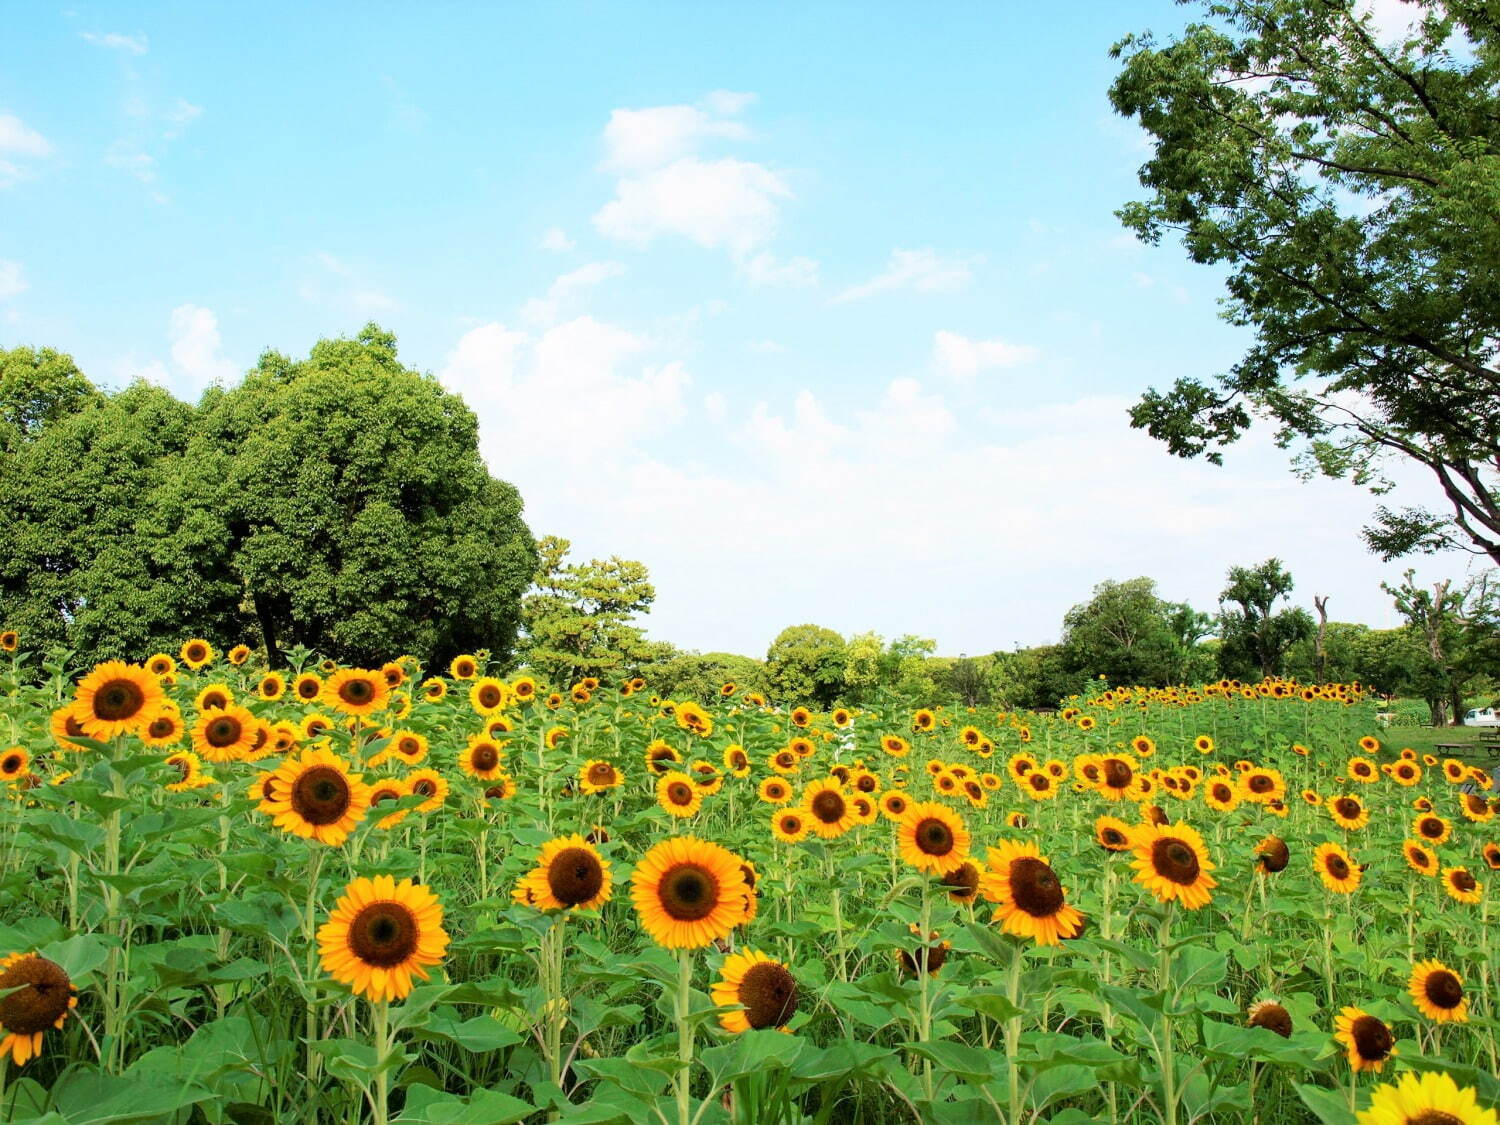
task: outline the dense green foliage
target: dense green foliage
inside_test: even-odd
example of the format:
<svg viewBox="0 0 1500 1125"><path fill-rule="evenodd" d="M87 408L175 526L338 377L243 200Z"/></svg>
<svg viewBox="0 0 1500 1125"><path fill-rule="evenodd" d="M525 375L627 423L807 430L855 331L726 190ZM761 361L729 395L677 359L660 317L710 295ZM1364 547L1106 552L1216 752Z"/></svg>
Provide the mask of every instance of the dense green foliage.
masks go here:
<svg viewBox="0 0 1500 1125"><path fill-rule="evenodd" d="M1399 6L1422 20L1403 42L1382 43L1364 4L1351 0L1198 0L1204 19L1164 46L1148 35L1129 36L1114 47L1124 66L1109 94L1117 111L1140 122L1155 146L1139 177L1152 196L1120 210L1123 223L1151 244L1178 234L1191 260L1227 269L1225 319L1254 329L1254 342L1241 360L1212 383L1191 375L1145 395L1131 417L1178 455L1219 457L1257 415L1275 424L1282 444L1301 443L1305 468L1384 488L1381 464L1393 458L1430 469L1450 505L1448 512L1380 510L1368 544L1388 559L1411 551L1461 547L1500 562L1500 363L1500 285L1500 21L1488 0L1422 0Z"/></svg>

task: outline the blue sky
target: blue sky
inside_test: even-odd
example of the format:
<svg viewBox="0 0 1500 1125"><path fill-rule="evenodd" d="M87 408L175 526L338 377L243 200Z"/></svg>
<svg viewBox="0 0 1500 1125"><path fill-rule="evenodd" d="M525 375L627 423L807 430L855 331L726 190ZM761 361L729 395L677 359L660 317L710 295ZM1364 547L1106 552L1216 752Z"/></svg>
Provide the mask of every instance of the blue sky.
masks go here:
<svg viewBox="0 0 1500 1125"><path fill-rule="evenodd" d="M1224 469L1180 462L1127 425L1123 412L1144 387L1226 368L1246 341L1215 318L1220 278L1171 249L1135 245L1111 213L1136 195L1144 137L1108 109L1109 44L1129 31L1175 29L1185 13L1166 1L1121 4L356 6L9 6L0 21L10 51L0 72L0 343L57 346L102 384L148 377L191 399L216 378L230 382L267 346L294 354L374 319L398 334L405 362L438 375L478 411L491 470L520 487L533 531L570 537L577 553L643 559L660 592L648 631L688 647L759 653L782 626L810 619L840 630L931 635L947 653L1055 640L1063 612L1101 580L1151 574L1167 595L1211 608L1228 566L1280 554L1298 580L1298 600L1331 591L1335 618L1394 623L1379 582L1400 572L1365 555L1356 535L1376 501L1344 483L1299 484L1264 436L1242 443ZM1422 574L1462 574L1459 558L1420 562ZM1427 483L1412 475L1401 496L1426 500Z"/></svg>

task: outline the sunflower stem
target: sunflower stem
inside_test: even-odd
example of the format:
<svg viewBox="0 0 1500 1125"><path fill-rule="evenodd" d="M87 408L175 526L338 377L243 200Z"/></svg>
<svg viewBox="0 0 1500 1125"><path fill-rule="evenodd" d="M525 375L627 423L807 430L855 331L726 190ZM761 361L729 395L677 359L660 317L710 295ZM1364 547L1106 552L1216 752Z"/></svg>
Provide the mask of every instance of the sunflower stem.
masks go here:
<svg viewBox="0 0 1500 1125"><path fill-rule="evenodd" d="M1173 1030L1169 1011L1171 1003L1171 960L1170 943L1171 937L1172 903L1165 904L1158 939L1159 953L1158 974L1158 986L1162 996L1162 1013L1158 1051L1163 1090L1163 1125L1177 1125L1177 1092L1172 1037Z"/></svg>
<svg viewBox="0 0 1500 1125"><path fill-rule="evenodd" d="M113 1074L117 1061L123 1061L123 1044L124 969L122 965L123 927L128 924L120 919L120 892L113 880L121 871L121 803L116 803L109 811L106 821L104 868L109 878L102 889L106 909L105 932L112 939L107 956L105 999L105 1070ZM118 760L123 747L123 735L112 740L110 768L111 796L122 802L125 796L124 778Z"/></svg>
<svg viewBox="0 0 1500 1125"><path fill-rule="evenodd" d="M1018 1058L1022 1026L1020 1011L1021 978L1024 956L1024 947L1021 941L1013 938L1010 943L1012 947L1012 958L1007 981L1007 998L1016 1013L1007 1019L1005 1030L1005 1046L1010 1117L1010 1125L1022 1125L1023 1113Z"/></svg>
<svg viewBox="0 0 1500 1125"><path fill-rule="evenodd" d="M318 1072L320 1057L314 1048L319 1038L316 1013L312 992L312 983L317 964L316 917L320 871L323 858L322 845L315 845L309 863L307 897L303 923L303 936L306 949L306 965L303 983L305 992L306 1090L306 1100L309 1107L314 1104L318 1087Z"/></svg>
<svg viewBox="0 0 1500 1125"><path fill-rule="evenodd" d="M561 1089L562 1071L561 1038L565 1021L563 1010L563 961L564 947L563 933L569 912L564 911L546 934L547 947L545 951L547 980L546 985L546 1039L549 1070L552 1083Z"/></svg>
<svg viewBox="0 0 1500 1125"><path fill-rule="evenodd" d="M924 877L922 881L920 928L915 958L920 990L919 999L918 1040L924 1044L931 1040L931 1005L928 943L929 939L931 907L930 881ZM924 1056L922 1063L922 1074L924 1093L929 1102L933 1099L932 1060Z"/></svg>
<svg viewBox="0 0 1500 1125"><path fill-rule="evenodd" d="M388 1125L389 1070L386 1064L391 1051L391 1041L389 1029L389 1002L384 1000L373 1005L374 1026L373 1037L376 1070L373 1109L375 1125Z"/></svg>
<svg viewBox="0 0 1500 1125"><path fill-rule="evenodd" d="M692 971L692 952L684 947L678 951L678 979L675 999L675 1016L678 1027L678 1067L674 1082L675 1101L677 1105L679 1125L691 1125L691 1069L694 1053L694 1027L690 1019L690 1010Z"/></svg>

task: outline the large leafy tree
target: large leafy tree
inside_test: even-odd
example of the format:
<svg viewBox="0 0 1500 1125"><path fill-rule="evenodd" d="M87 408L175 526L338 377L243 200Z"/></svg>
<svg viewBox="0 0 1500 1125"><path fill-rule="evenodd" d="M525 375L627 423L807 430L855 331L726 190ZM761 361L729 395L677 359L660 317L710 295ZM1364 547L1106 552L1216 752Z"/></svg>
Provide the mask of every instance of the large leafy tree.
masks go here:
<svg viewBox="0 0 1500 1125"><path fill-rule="evenodd" d="M182 511L165 499L164 486L177 474L195 422L194 410L159 387L139 382L113 395L79 393L75 379L65 379L71 409L51 411L0 459L0 487L8 517L0 533L0 617L27 634L29 644L61 643L92 658L139 657L156 648L177 646L189 630L221 635L234 629L238 618L238 588L204 566L184 534Z"/></svg>
<svg viewBox="0 0 1500 1125"><path fill-rule="evenodd" d="M1105 675L1111 682L1160 686L1176 681L1184 670L1189 651L1202 636L1184 636L1200 628L1199 616L1186 606L1166 602L1157 595L1154 579L1142 577L1120 582L1110 580L1095 586L1091 600L1073 607L1064 617L1063 658L1067 668L1094 676Z"/></svg>
<svg viewBox="0 0 1500 1125"><path fill-rule="evenodd" d="M784 628L769 646L765 664L766 679L772 698L783 705L807 704L827 708L842 694L847 656L844 638L834 630L812 624L803 624Z"/></svg>
<svg viewBox="0 0 1500 1125"><path fill-rule="evenodd" d="M1276 607L1288 597L1295 583L1279 559L1273 558L1253 567L1232 567L1228 573L1226 586L1220 596L1221 609L1219 627L1222 644L1219 652L1221 672L1237 676L1269 676L1280 672L1284 656L1293 645L1312 636L1314 628L1310 615L1300 607Z"/></svg>
<svg viewBox="0 0 1500 1125"><path fill-rule="evenodd" d="M1121 220L1149 243L1177 234L1194 262L1218 265L1227 275L1226 320L1254 329L1254 343L1229 371L1207 380L1196 372L1145 394L1131 418L1181 456L1205 455L1213 461L1259 417L1272 421L1283 445L1299 447L1302 470L1352 478L1382 491L1390 484L1384 466L1403 460L1426 467L1444 493L1446 511L1380 508L1365 538L1382 557L1455 546L1500 561L1500 45L1500 22L1493 0L1409 0L1417 28L1398 42L1385 42L1357 0L1195 0L1205 18L1163 45L1148 34L1128 36L1113 48L1124 66L1109 92L1116 110L1142 124L1155 146L1139 177L1152 196L1121 209Z"/></svg>
<svg viewBox="0 0 1500 1125"><path fill-rule="evenodd" d="M536 553L515 488L491 476L479 454L477 419L459 397L445 391L435 379L401 365L394 337L371 323L353 339L320 340L303 361L267 351L240 385L206 393L173 498L191 521L204 565L233 575L273 663L287 646L302 645L346 661L371 662L404 652L438 663L457 652L484 649L503 662L510 655L520 622L520 599L535 570Z"/></svg>
<svg viewBox="0 0 1500 1125"><path fill-rule="evenodd" d="M582 563L569 563L570 541L549 535L536 543L538 562L533 585L523 601L525 632L522 654L528 666L552 684L564 687L589 674L610 680L639 670L668 655L649 643L633 621L648 610L656 596L644 563L615 556Z"/></svg>

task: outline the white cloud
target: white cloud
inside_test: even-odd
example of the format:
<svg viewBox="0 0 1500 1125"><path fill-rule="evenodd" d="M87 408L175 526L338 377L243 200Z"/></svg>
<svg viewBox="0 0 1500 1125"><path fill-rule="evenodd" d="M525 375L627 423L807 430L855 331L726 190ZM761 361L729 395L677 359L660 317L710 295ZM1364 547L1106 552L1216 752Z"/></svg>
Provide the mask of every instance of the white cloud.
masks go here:
<svg viewBox="0 0 1500 1125"><path fill-rule="evenodd" d="M22 156L45 157L53 151L52 146L41 134L29 127L18 117L12 114L0 113L0 152L16 153Z"/></svg>
<svg viewBox="0 0 1500 1125"><path fill-rule="evenodd" d="M216 314L209 309L191 304L184 304L173 309L167 334L172 361L177 373L189 388L199 391L216 382L229 383L237 373L236 365L220 354L221 341Z"/></svg>
<svg viewBox="0 0 1500 1125"><path fill-rule="evenodd" d="M718 90L707 94L702 103L713 113L723 116L735 116L753 104L757 97L755 93Z"/></svg>
<svg viewBox="0 0 1500 1125"><path fill-rule="evenodd" d="M724 248L737 255L746 255L770 239L778 220L777 200L791 197L791 191L778 175L759 164L728 158L710 161L687 157L641 176L618 181L615 198L593 216L595 227L608 238L640 246L648 245L658 236L672 234L683 236L707 249Z"/></svg>
<svg viewBox="0 0 1500 1125"><path fill-rule="evenodd" d="M1357 16L1368 15L1376 38L1383 42L1390 42L1402 39L1423 16L1422 7L1404 0L1360 0L1355 9Z"/></svg>
<svg viewBox="0 0 1500 1125"><path fill-rule="evenodd" d="M113 33L80 32L80 37L90 43L112 50L118 50L129 54L138 56L146 54L150 48L147 36L143 33L137 33L133 35Z"/></svg>
<svg viewBox="0 0 1500 1125"><path fill-rule="evenodd" d="M605 157L602 165L605 169L625 173L649 171L696 152L703 141L715 138L743 139L749 135L743 123L722 119L743 109L748 101L733 101L748 95L710 95L710 106L718 117L695 106L685 105L658 106L642 109L614 109L604 131Z"/></svg>
<svg viewBox="0 0 1500 1125"><path fill-rule="evenodd" d="M0 260L0 299L7 299L15 296L28 289L28 284L24 278L21 264L14 261Z"/></svg>
<svg viewBox="0 0 1500 1125"><path fill-rule="evenodd" d="M721 423L727 418L727 400L721 392L712 392L704 397L704 412L712 421Z"/></svg>
<svg viewBox="0 0 1500 1125"><path fill-rule="evenodd" d="M364 268L353 265L329 253L320 251L312 255L312 260L319 268L319 273L304 278L298 285L298 294L306 303L336 308L358 316L375 316L395 311L402 307L400 302L375 285Z"/></svg>
<svg viewBox="0 0 1500 1125"><path fill-rule="evenodd" d="M202 107L191 103L179 97L171 108L161 115L168 127L164 134L164 139L170 140L178 137L190 124L201 116L203 112Z"/></svg>
<svg viewBox="0 0 1500 1125"><path fill-rule="evenodd" d="M752 285L783 285L791 287L809 287L818 285L819 263L811 258L799 256L782 261L770 253L762 251L740 262L739 267L741 272Z"/></svg>
<svg viewBox="0 0 1500 1125"><path fill-rule="evenodd" d="M124 171L144 184L150 185L157 181L156 158L136 148L128 141L120 140L111 145L105 155L105 162L110 166Z"/></svg>
<svg viewBox="0 0 1500 1125"><path fill-rule="evenodd" d="M780 354L786 351L785 347L774 340L764 339L751 342L748 347L753 351L765 354Z"/></svg>
<svg viewBox="0 0 1500 1125"><path fill-rule="evenodd" d="M940 330L935 333L933 347L933 365L940 373L959 378L971 378L985 370L1018 366L1035 361L1040 353L1034 346L1011 343L1000 339L972 339L956 333Z"/></svg>
<svg viewBox="0 0 1500 1125"><path fill-rule="evenodd" d="M894 249L884 270L868 281L845 290L833 298L833 303L843 303L898 289L913 289L919 292L945 292L960 289L971 279L974 267L984 261L981 255L942 256L930 248L915 250Z"/></svg>
<svg viewBox="0 0 1500 1125"><path fill-rule="evenodd" d="M539 244L542 249L553 252L564 252L574 249L576 244L561 228L553 227L545 232Z"/></svg>
<svg viewBox="0 0 1500 1125"><path fill-rule="evenodd" d="M561 314L563 304L574 294L598 285L611 278L622 275L625 271L624 266L614 260L590 263L560 276L553 282L544 298L533 298L523 306L522 317L530 323L538 325L547 325L556 321Z"/></svg>

